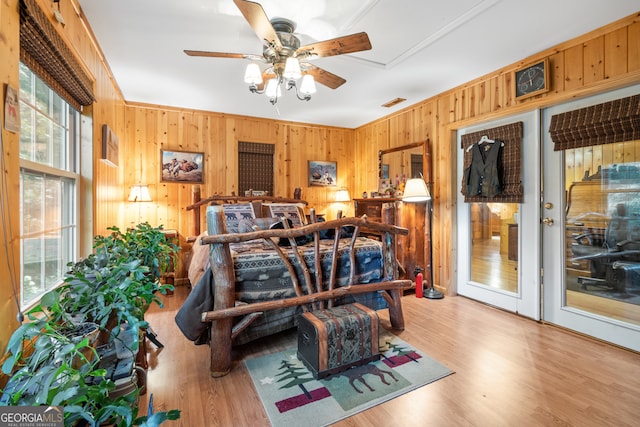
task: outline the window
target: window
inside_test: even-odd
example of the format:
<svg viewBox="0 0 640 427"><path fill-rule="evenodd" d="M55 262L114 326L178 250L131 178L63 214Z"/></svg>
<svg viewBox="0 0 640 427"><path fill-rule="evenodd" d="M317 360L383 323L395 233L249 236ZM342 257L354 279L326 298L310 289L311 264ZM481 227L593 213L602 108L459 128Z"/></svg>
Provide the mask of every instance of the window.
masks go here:
<svg viewBox="0 0 640 427"><path fill-rule="evenodd" d="M238 145L238 188L240 197L248 190L266 191L268 195L273 196L273 191L274 187L273 183L274 165L274 150L275 146L271 144L244 142L240 141Z"/></svg>
<svg viewBox="0 0 640 427"><path fill-rule="evenodd" d="M68 263L74 260L78 245L77 208L79 173L78 153L80 113L49 87L25 65L20 63L20 202L21 276L21 306L25 307L35 301L45 292L56 287L63 281Z"/></svg>

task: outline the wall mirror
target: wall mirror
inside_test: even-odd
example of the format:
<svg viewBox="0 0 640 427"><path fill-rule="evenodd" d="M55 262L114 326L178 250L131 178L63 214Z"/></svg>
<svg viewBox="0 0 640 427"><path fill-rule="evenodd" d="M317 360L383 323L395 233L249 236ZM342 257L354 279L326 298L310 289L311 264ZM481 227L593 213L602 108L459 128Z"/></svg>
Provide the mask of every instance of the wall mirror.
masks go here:
<svg viewBox="0 0 640 427"><path fill-rule="evenodd" d="M405 145L382 150L379 151L378 167L379 191L383 192L386 186L395 186L398 180L420 177L421 174L426 177L425 171L426 157L426 145L425 141L421 141Z"/></svg>

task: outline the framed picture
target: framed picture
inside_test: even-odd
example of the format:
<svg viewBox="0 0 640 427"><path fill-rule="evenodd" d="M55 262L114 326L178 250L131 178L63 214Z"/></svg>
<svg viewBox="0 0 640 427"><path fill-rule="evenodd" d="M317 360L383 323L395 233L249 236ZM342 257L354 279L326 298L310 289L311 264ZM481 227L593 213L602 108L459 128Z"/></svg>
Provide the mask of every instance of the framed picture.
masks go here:
<svg viewBox="0 0 640 427"><path fill-rule="evenodd" d="M382 167L382 174L381 179L389 179L389 165L387 164L383 164Z"/></svg>
<svg viewBox="0 0 640 427"><path fill-rule="evenodd" d="M5 118L4 125L6 130L15 133L20 131L20 112L18 94L17 90L12 86L6 84L5 103Z"/></svg>
<svg viewBox="0 0 640 427"><path fill-rule="evenodd" d="M117 136L113 131L107 124L103 124L102 129L102 153L101 160L111 166L117 167L119 162L119 140Z"/></svg>
<svg viewBox="0 0 640 427"><path fill-rule="evenodd" d="M308 176L309 186L336 186L337 176L337 162L319 161L308 161Z"/></svg>
<svg viewBox="0 0 640 427"><path fill-rule="evenodd" d="M161 150L161 163L162 167L161 174L161 182L191 183L193 184L200 183L204 183L203 174L203 169L204 153L200 152L172 151L166 150Z"/></svg>

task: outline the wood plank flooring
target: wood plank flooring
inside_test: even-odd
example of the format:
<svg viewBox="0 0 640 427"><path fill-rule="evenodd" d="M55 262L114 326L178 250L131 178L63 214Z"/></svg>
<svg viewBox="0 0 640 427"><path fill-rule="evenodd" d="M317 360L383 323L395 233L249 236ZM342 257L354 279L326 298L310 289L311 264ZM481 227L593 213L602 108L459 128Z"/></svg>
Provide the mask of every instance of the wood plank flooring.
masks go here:
<svg viewBox="0 0 640 427"><path fill-rule="evenodd" d="M495 237L491 239L480 239L474 240L472 248L471 265L471 280L478 283L483 284L492 288L501 289L510 292L518 292L518 277L517 270L519 261L509 260L507 254L500 252L500 239Z"/></svg>
<svg viewBox="0 0 640 427"><path fill-rule="evenodd" d="M397 335L455 371L452 375L337 423L336 426L586 426L636 426L640 417L640 355L460 297L446 297L441 300L418 299L411 292L403 298L406 329ZM182 409L181 419L165 425L196 427L223 426L269 426L268 420L241 360L277 351L295 345L295 330L235 348L234 367L228 376L216 379L209 377L209 352L207 346L196 346L184 337L175 324L174 317L189 290L180 285L173 296L164 297L164 309L152 307L146 318L166 348L158 350L149 342L148 349L149 367L147 377L148 393L140 399L140 413L146 412L148 396L153 393L155 410ZM388 315L385 310L380 312L382 326L389 328Z"/></svg>

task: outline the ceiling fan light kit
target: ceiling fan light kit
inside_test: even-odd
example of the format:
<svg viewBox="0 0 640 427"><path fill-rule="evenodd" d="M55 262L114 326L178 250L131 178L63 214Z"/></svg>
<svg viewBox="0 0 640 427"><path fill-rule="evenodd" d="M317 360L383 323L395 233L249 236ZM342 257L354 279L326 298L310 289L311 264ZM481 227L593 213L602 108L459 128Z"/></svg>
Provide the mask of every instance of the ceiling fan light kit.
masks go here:
<svg viewBox="0 0 640 427"><path fill-rule="evenodd" d="M255 85L257 86L263 83L262 75L259 66L255 62L251 62L253 63L248 64L245 71L244 82L250 85Z"/></svg>
<svg viewBox="0 0 640 427"><path fill-rule="evenodd" d="M357 52L372 49L367 34L363 32L333 39L300 46L300 39L294 34L296 23L286 18L274 18L269 20L261 5L255 2L246 0L233 0L256 34L264 43L262 56L246 54L185 50L186 55L225 58L238 58L256 60L269 64L262 72L257 62L251 62L245 69L244 80L252 93L265 94L274 106L282 93L281 87L285 85L288 91L294 91L299 100L308 101L317 90L315 83L316 81L334 90L345 83L345 79L307 62L315 58L333 56ZM302 77L299 87L297 82Z"/></svg>

